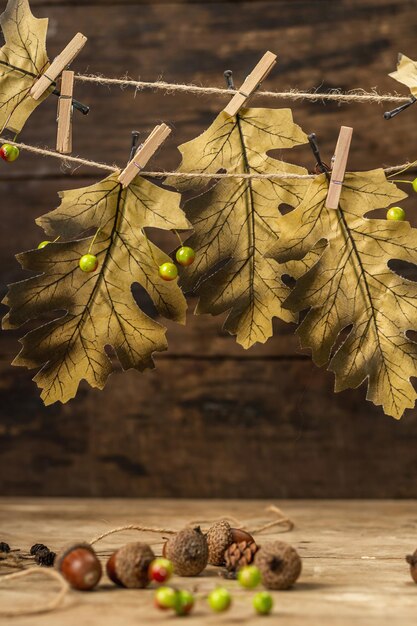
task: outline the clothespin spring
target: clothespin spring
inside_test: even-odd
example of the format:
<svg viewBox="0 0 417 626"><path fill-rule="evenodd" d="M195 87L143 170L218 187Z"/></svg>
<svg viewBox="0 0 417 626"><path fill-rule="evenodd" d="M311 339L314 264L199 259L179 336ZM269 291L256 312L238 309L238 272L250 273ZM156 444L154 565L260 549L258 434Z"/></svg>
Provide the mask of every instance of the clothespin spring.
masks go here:
<svg viewBox="0 0 417 626"><path fill-rule="evenodd" d="M309 144L312 150L314 156L316 160L316 165L315 170L319 173L325 173L328 179L330 178L330 169L328 165L323 161L321 157L318 145L317 137L315 133L311 133L308 137ZM333 161L333 156L332 161Z"/></svg>
<svg viewBox="0 0 417 626"><path fill-rule="evenodd" d="M73 98L72 103L74 109L79 111L80 112L84 115L88 115L90 111L90 107L82 103ZM61 92L57 89L52 90L52 94L58 97L61 97Z"/></svg>
<svg viewBox="0 0 417 626"><path fill-rule="evenodd" d="M417 99L415 96L411 96L410 101L390 111L385 112L384 115L384 119L388 120L391 119L409 107L417 101Z"/></svg>

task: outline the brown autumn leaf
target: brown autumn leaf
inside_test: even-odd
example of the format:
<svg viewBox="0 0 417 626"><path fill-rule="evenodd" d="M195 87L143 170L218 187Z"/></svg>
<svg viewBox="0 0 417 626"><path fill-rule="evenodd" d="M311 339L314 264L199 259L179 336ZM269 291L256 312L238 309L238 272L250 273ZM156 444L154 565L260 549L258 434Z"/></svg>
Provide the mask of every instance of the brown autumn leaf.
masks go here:
<svg viewBox="0 0 417 626"><path fill-rule="evenodd" d="M28 0L9 0L6 9L0 17L0 22L6 43L0 50L0 133L6 128L16 133L20 132L28 118L35 109L49 94L50 89L38 100L34 100L29 94L31 88L37 77L45 71L49 65L46 49L46 36L48 25L48 19L37 19L32 15Z"/></svg>
<svg viewBox="0 0 417 626"><path fill-rule="evenodd" d="M315 264L299 279L285 304L294 314L304 309L308 311L297 331L303 348L311 348L314 362L320 366L328 364L328 369L336 374L336 391L358 387L367 380L367 399L382 407L385 413L399 419L406 408L413 407L417 395L409 379L417 374L417 344L406 336L408 330L417 330L417 283L405 279L388 266L393 258L417 265L417 231L407 223L365 217L370 210L387 207L407 196L386 178L382 169L346 174L338 210L324 208L329 183L324 175L318 176L313 182L300 206L281 218L281 236L271 251L273 258L282 263L302 258L320 241L326 240L324 250Z"/></svg>
<svg viewBox="0 0 417 626"><path fill-rule="evenodd" d="M279 207L282 203L296 207L301 201L310 180L288 177L271 179L222 178L206 192L186 203L184 209L195 232L187 242L196 251L196 259L193 265L183 271L180 284L186 291L193 290L199 297L196 313L218 315L227 311L228 315L224 328L236 336L238 343L247 348L258 342L264 343L272 334L272 318L277 317L287 321L295 320L294 315L281 306L289 293L289 289L282 280L283 275L294 273L294 268L281 265L264 256L279 236ZM269 157L267 152L274 149L290 148L306 143L307 137L293 121L291 110L255 109L243 109L233 118L222 111L207 130L197 138L179 147L183 157L178 172L216 173L223 169L229 174L307 174L306 169ZM207 178L177 178L173 175L167 180L181 191L204 187L208 182Z"/></svg>
<svg viewBox="0 0 417 626"><path fill-rule="evenodd" d="M39 218L37 222L51 238L59 237L70 241L52 243L40 250L33 250L17 256L23 268L36 272L36 276L12 285L4 301L11 309L2 324L5 328L17 327L32 319L37 319L49 313L65 313L29 332L21 341L23 347L13 364L31 368L41 368L34 379L42 391L41 397L47 405L57 401L65 402L75 396L80 381L84 379L93 387L103 388L114 366L106 354L105 346L112 346L123 369L135 368L140 371L153 366L152 353L166 349L165 328L145 314L136 304L131 291L133 283L139 283L151 298L159 314L181 323L185 322L186 301L176 281L168 283L159 277L158 265L171 259L147 238L143 228L150 227L166 230L190 228L179 206L180 195L157 186L139 176L124 190L118 182L119 171L98 183L89 187L63 192L61 204L58 209ZM85 273L79 269L78 261L88 250L94 237L82 237L99 228L92 250L100 263L95 273Z"/></svg>

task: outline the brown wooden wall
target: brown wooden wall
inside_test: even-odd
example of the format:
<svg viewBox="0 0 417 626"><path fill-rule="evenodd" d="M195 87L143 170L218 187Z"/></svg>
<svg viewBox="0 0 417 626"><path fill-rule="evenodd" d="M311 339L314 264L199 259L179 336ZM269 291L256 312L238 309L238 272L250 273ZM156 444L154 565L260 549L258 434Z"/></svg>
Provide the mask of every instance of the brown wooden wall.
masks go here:
<svg viewBox="0 0 417 626"><path fill-rule="evenodd" d="M75 402L44 408L29 372L9 365L19 346L15 334L2 332L0 339L0 495L44 495L304 497L411 497L416 496L417 450L417 411L410 411L398 423L364 400L364 388L333 395L333 375L316 368L299 350L291 328L277 323L275 336L265 345L246 352L221 330L221 318L193 318L191 305L187 328L169 326L170 352L157 357L157 370L143 375L115 373L103 394L83 386ZM279 65L264 86L269 89L355 88L403 91L386 74L394 69L398 51L417 58L417 8L415 0L250 0L246 1L31 0L36 16L50 16L49 51L53 57L79 29L90 39L74 67L78 72L130 77L222 86L224 69L233 69L238 84L267 48L279 54ZM123 164L128 156L131 129L147 132L162 119L176 128L166 148L160 152L155 166L172 169L179 161L175 147L205 129L224 102L223 98L152 93L77 84L77 96L92 106L90 117L75 116L74 152L89 158ZM33 218L57 206L57 190L85 185L94 180L95 172L81 167L71 174L61 169L57 161L23 154L15 166L0 165L1 213L0 261L2 294L6 283L21 278L13 253L34 247L42 236ZM330 158L341 123L355 127L349 168L370 168L417 158L417 110L412 109L390 122L384 122L380 105L343 105L294 102L294 117L307 132L317 132L325 161ZM34 114L21 135L22 141L49 146L55 145L55 102L51 96ZM312 167L310 152L305 148L292 152L291 159ZM410 215L417 207L417 201L409 200ZM258 99L257 104L274 104Z"/></svg>

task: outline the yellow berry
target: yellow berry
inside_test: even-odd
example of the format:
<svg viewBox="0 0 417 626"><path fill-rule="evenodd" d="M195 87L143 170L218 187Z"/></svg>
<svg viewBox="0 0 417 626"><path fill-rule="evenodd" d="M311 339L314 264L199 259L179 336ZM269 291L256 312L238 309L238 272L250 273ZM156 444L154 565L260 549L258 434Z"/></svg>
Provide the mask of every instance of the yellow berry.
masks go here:
<svg viewBox="0 0 417 626"><path fill-rule="evenodd" d="M208 601L209 605L213 611L217 612L221 612L225 611L230 607L232 600L230 592L225 588L217 588L210 592L208 597Z"/></svg>
<svg viewBox="0 0 417 626"><path fill-rule="evenodd" d="M159 266L159 274L162 279L166 281L172 281L176 279L178 275L178 270L175 264L171 262L166 262Z"/></svg>
<svg viewBox="0 0 417 626"><path fill-rule="evenodd" d="M273 607L273 599L270 593L265 591L263 591L256 594L253 599L253 605L256 612L261 615L268 615L271 611Z"/></svg>
<svg viewBox="0 0 417 626"><path fill-rule="evenodd" d="M399 221L404 221L406 218L406 214L404 210L400 207L398 206L394 206L396 207L391 207L387 212L386 216L388 220Z"/></svg>
<svg viewBox="0 0 417 626"><path fill-rule="evenodd" d="M187 246L181 246L176 253L176 260L180 265L185 267L190 265L194 262L195 258L195 251L191 247Z"/></svg>
<svg viewBox="0 0 417 626"><path fill-rule="evenodd" d="M82 256L79 261L79 265L80 269L84 272L92 272L96 270L98 266L98 260L96 256L89 253Z"/></svg>

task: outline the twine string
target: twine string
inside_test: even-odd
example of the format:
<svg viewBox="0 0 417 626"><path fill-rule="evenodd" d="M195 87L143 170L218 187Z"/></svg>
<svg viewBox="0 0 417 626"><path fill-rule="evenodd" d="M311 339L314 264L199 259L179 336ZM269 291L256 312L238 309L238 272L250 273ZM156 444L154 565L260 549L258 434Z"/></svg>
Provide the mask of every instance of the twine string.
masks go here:
<svg viewBox="0 0 417 626"><path fill-rule="evenodd" d="M133 524L131 525L121 526L109 530L100 534L92 539L89 543L92 545L109 536L114 534L131 530L148 533L155 533L163 535L166 534L174 534L179 531L171 529L155 527L150 527L139 525Z"/></svg>
<svg viewBox="0 0 417 626"><path fill-rule="evenodd" d="M272 528L279 527L283 527L280 532L288 532L293 530L295 525L293 521L284 514L281 509L274 505L272 505L266 508L266 512L274 514L275 518L271 521L267 522L256 527L251 529L252 534L259 534L263 532Z"/></svg>
<svg viewBox="0 0 417 626"><path fill-rule="evenodd" d="M254 173L217 173L195 172L161 171L150 171L142 170L141 175L157 178L164 178L170 176L180 179L264 179L268 180L279 179L313 179L318 175L314 174L298 174L285 172L264 174ZM52 157L67 163L72 163L76 165L84 165L88 167L104 170L113 173L121 170L117 166L73 156L63 155L53 150L10 140L0 136L0 142L9 144L17 147L20 149L46 157ZM384 168L382 169L387 175L405 171L411 167L417 166L417 161L409 161L401 164Z"/></svg>
<svg viewBox="0 0 417 626"><path fill-rule="evenodd" d="M226 520L233 525L234 528L244 530L252 534L258 534L275 527L283 527L279 532L288 532L294 529L295 523L283 513L281 509L274 505L271 505L265 508L266 513L271 513L275 517L270 521L266 522L254 527L249 523L245 523L232 515L228 515L201 521L202 520L195 520L189 523L190 525L206 523L212 524L218 521Z"/></svg>
<svg viewBox="0 0 417 626"><path fill-rule="evenodd" d="M53 598L35 606L26 608L9 609L0 605L0 615L10 617L41 614L53 611L59 607L69 590L69 585L61 575L53 569L31 568L23 571L10 574L0 577L0 585L3 583L36 575L49 577L59 583L59 588L56 594Z"/></svg>
<svg viewBox="0 0 417 626"><path fill-rule="evenodd" d="M0 567L3 567L17 569L23 569L23 564L21 563L22 557L19 553L11 552L0 552Z"/></svg>
<svg viewBox="0 0 417 626"><path fill-rule="evenodd" d="M410 96L402 96L398 94L380 94L375 91L367 92L363 90L354 90L344 93L339 90L334 90L322 93L317 91L310 92L294 89L284 91L256 91L252 95L256 97L266 97L280 99L316 101L330 101L350 103L405 103L410 101ZM77 74L74 79L80 82L92 83L104 86L109 85L115 85L121 88L133 87L136 91L149 90L161 90L167 93L183 92L198 95L217 95L230 97L240 92L236 89L198 86L193 84L171 83L163 81L147 81L133 80L128 77L122 78L112 78L96 75L85 75Z"/></svg>
<svg viewBox="0 0 417 626"><path fill-rule="evenodd" d="M226 520L232 523L236 528L248 531L253 534L258 534L275 527L283 527L280 532L287 532L293 530L294 526L294 522L283 513L276 505L271 505L266 508L266 513L272 513L274 517L272 521L265 522L258 526L252 528L249 523L245 524L233 516L224 516L210 520L193 520L188 522L187 526L195 526L222 520ZM110 529L93 538L89 543L92 545L109 536L114 534L131 530L148 533L156 533L162 535L176 534L179 531L169 528L152 527L133 524Z"/></svg>

